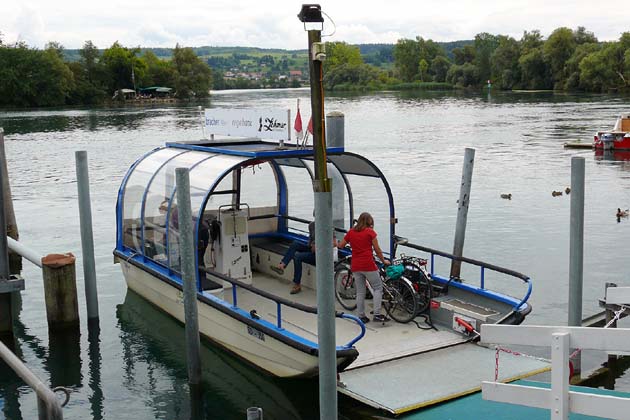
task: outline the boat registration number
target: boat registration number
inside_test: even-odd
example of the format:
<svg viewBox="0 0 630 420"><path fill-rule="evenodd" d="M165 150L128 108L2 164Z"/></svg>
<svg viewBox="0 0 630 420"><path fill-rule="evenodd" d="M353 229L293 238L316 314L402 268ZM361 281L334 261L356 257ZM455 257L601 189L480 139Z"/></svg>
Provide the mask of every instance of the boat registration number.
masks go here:
<svg viewBox="0 0 630 420"><path fill-rule="evenodd" d="M247 327L248 333L250 335L251 335L260 340L265 341L265 337L264 333L250 326Z"/></svg>

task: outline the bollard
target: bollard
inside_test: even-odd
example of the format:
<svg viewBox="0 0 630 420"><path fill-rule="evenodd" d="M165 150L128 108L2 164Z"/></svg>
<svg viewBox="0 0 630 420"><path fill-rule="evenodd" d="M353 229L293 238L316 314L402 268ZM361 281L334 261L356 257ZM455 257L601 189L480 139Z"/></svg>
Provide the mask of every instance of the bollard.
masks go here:
<svg viewBox="0 0 630 420"><path fill-rule="evenodd" d="M200 346L197 304L197 271L195 267L195 261L196 247L194 241L192 217L190 198L190 187L189 172L187 168L176 168L176 181L180 244L180 248L184 301L185 323L187 357L189 384L199 385L201 381Z"/></svg>
<svg viewBox="0 0 630 420"><path fill-rule="evenodd" d="M262 408L256 407L249 407L246 412L247 416L247 420L263 420L263 412Z"/></svg>
<svg viewBox="0 0 630 420"><path fill-rule="evenodd" d="M584 221L585 159L580 157L573 157L571 160L571 189L570 212L570 238L569 275L568 326L581 326L582 320L583 276L583 251ZM581 355L578 353L572 360L575 376L581 373Z"/></svg>
<svg viewBox="0 0 630 420"><path fill-rule="evenodd" d="M470 148L466 148L465 152L459 200L453 251L454 256L463 257L463 251L465 236L470 195L474 162L475 149ZM453 260L451 264L450 278L459 278L461 271L461 261Z"/></svg>
<svg viewBox="0 0 630 420"><path fill-rule="evenodd" d="M64 254L50 254L42 258L42 270L43 276L47 317L49 328L54 329L78 326L79 320L76 281L75 256L71 253Z"/></svg>
<svg viewBox="0 0 630 420"><path fill-rule="evenodd" d="M89 177L87 161L87 154L84 150L75 152L79 208L83 266L88 320L97 319L99 317L97 292L93 234L89 184Z"/></svg>

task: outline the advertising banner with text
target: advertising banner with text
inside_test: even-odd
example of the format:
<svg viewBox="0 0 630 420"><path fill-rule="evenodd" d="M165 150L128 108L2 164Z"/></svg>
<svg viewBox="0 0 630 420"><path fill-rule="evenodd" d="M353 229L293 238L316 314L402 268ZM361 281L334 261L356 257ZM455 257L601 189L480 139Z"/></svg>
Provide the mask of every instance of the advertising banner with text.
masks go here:
<svg viewBox="0 0 630 420"><path fill-rule="evenodd" d="M288 141L290 135L289 110L243 109L205 109L205 123L206 134L266 139L283 140Z"/></svg>

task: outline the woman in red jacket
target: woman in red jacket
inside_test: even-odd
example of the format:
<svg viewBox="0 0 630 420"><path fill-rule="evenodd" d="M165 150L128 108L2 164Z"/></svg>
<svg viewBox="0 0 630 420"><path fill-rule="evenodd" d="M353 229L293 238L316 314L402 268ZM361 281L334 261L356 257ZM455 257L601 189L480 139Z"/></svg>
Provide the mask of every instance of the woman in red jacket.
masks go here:
<svg viewBox="0 0 630 420"><path fill-rule="evenodd" d="M373 255L374 252L385 265L390 265L389 261L385 259L378 243L376 232L373 229L374 221L372 217L369 213L365 212L360 215L356 225L344 236L343 240L338 243L338 248L342 248L349 243L352 249L351 270L353 273L357 290L357 302L358 314L362 322L366 323L370 321L365 312L365 302L366 288L365 281L368 280L373 290L373 303L374 321L379 322L389 321L389 318L380 313L381 309L382 295L383 291L382 282Z"/></svg>

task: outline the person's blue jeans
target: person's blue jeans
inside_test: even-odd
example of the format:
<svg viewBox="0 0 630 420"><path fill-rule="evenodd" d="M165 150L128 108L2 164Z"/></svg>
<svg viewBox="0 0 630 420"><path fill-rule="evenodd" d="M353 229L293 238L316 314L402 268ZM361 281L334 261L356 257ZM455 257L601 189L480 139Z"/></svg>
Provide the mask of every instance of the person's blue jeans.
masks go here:
<svg viewBox="0 0 630 420"><path fill-rule="evenodd" d="M287 252L281 261L286 268L290 261L294 260L294 273L293 282L296 284L300 284L302 275L302 264L303 262L311 264L315 264L315 253L311 251L310 247L298 241L293 241L290 246Z"/></svg>

